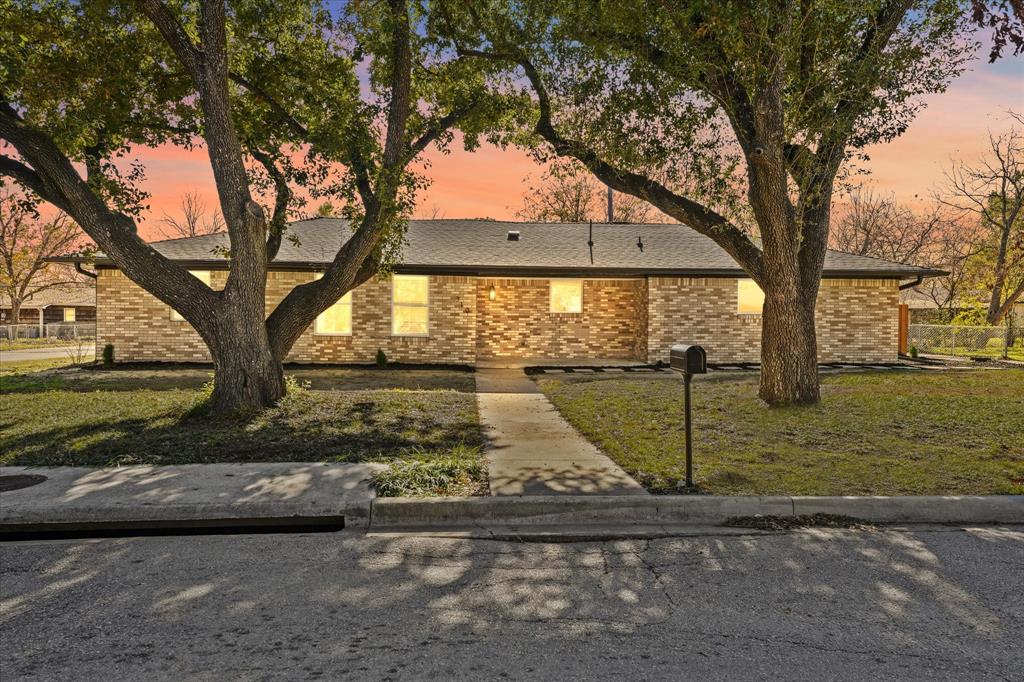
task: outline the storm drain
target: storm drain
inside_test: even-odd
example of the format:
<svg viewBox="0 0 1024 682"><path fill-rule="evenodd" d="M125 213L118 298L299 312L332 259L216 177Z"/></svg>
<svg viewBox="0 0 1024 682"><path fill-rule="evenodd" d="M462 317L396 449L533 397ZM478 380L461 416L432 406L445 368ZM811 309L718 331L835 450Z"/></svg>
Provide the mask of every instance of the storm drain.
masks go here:
<svg viewBox="0 0 1024 682"><path fill-rule="evenodd" d="M32 475L0 475L0 493L12 491L30 487L47 481L47 476L31 474Z"/></svg>
<svg viewBox="0 0 1024 682"><path fill-rule="evenodd" d="M208 535L232 535L333 533L346 529L344 516L297 517L208 519L188 521L90 522L74 523L5 523L0 526L0 542L46 540L189 536Z"/></svg>

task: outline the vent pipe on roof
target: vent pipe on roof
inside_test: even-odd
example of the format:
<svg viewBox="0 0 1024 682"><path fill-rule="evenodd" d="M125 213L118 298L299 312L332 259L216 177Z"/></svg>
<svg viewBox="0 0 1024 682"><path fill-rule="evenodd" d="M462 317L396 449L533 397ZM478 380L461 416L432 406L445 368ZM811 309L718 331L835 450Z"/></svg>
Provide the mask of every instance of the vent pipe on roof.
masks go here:
<svg viewBox="0 0 1024 682"><path fill-rule="evenodd" d="M591 219L589 222L588 244L590 257L590 263L593 264L594 262L593 247L594 247L593 236L592 227L593 229L593 222Z"/></svg>
<svg viewBox="0 0 1024 682"><path fill-rule="evenodd" d="M507 241L514 241L518 242L520 239L520 231L507 231Z"/></svg>

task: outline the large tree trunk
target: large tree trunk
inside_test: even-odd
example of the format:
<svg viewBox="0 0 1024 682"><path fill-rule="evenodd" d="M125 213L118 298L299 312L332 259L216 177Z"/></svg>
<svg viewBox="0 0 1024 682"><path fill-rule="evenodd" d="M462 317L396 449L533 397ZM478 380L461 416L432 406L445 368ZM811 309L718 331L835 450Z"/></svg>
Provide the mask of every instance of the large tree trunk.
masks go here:
<svg viewBox="0 0 1024 682"><path fill-rule="evenodd" d="M804 405L818 402L820 397L817 362L817 345L815 325L815 297L806 295L795 283L769 288L765 292L762 326L761 365L759 397L770 406L799 404Z"/></svg>
<svg viewBox="0 0 1024 682"><path fill-rule="evenodd" d="M273 405L286 394L282 364L274 359L265 334L261 337L248 332L239 334L225 343L210 347L214 365L214 387L210 407L214 412L228 414L244 414Z"/></svg>
<svg viewBox="0 0 1024 682"><path fill-rule="evenodd" d="M273 405L285 395L285 387L282 362L274 356L266 329L263 304L257 305L223 305L214 324L214 332L207 341L214 365L214 387L210 406L213 411L226 414L251 412Z"/></svg>

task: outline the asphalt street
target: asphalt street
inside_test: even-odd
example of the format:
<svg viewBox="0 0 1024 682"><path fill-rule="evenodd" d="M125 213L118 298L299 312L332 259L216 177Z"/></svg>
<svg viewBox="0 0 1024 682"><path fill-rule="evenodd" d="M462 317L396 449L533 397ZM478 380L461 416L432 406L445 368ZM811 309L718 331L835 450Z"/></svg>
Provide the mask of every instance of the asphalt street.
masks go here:
<svg viewBox="0 0 1024 682"><path fill-rule="evenodd" d="M93 340L85 341L81 351L75 346L43 347L0 352L0 362L15 362L48 359L68 359L69 363L76 354L84 352L87 360L92 360L95 351Z"/></svg>
<svg viewBox="0 0 1024 682"><path fill-rule="evenodd" d="M696 537L599 543L537 544L402 536L380 537L340 534L161 537L4 543L0 549L0 665L5 680L236 679L553 679L945 679L1020 680L1024 659L1024 527L964 529L937 527L910 531L810 530L762 535L710 534Z"/></svg>

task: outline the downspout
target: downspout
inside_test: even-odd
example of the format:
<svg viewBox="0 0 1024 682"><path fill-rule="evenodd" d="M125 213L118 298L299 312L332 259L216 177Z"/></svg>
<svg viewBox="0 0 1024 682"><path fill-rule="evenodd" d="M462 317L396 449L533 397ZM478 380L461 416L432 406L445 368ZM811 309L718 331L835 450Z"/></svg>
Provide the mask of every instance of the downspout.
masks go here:
<svg viewBox="0 0 1024 682"><path fill-rule="evenodd" d="M81 274L96 280L98 277L97 273L83 269L81 261L75 261L74 266L76 271Z"/></svg>
<svg viewBox="0 0 1024 682"><path fill-rule="evenodd" d="M44 338L45 327L44 324L44 311L47 306L41 306L39 309L39 317L38 321L39 331L39 338Z"/></svg>
<svg viewBox="0 0 1024 682"><path fill-rule="evenodd" d="M907 283L901 284L898 287L900 291L906 290L915 287L919 285L923 282L924 276L922 275L918 275L915 280Z"/></svg>

